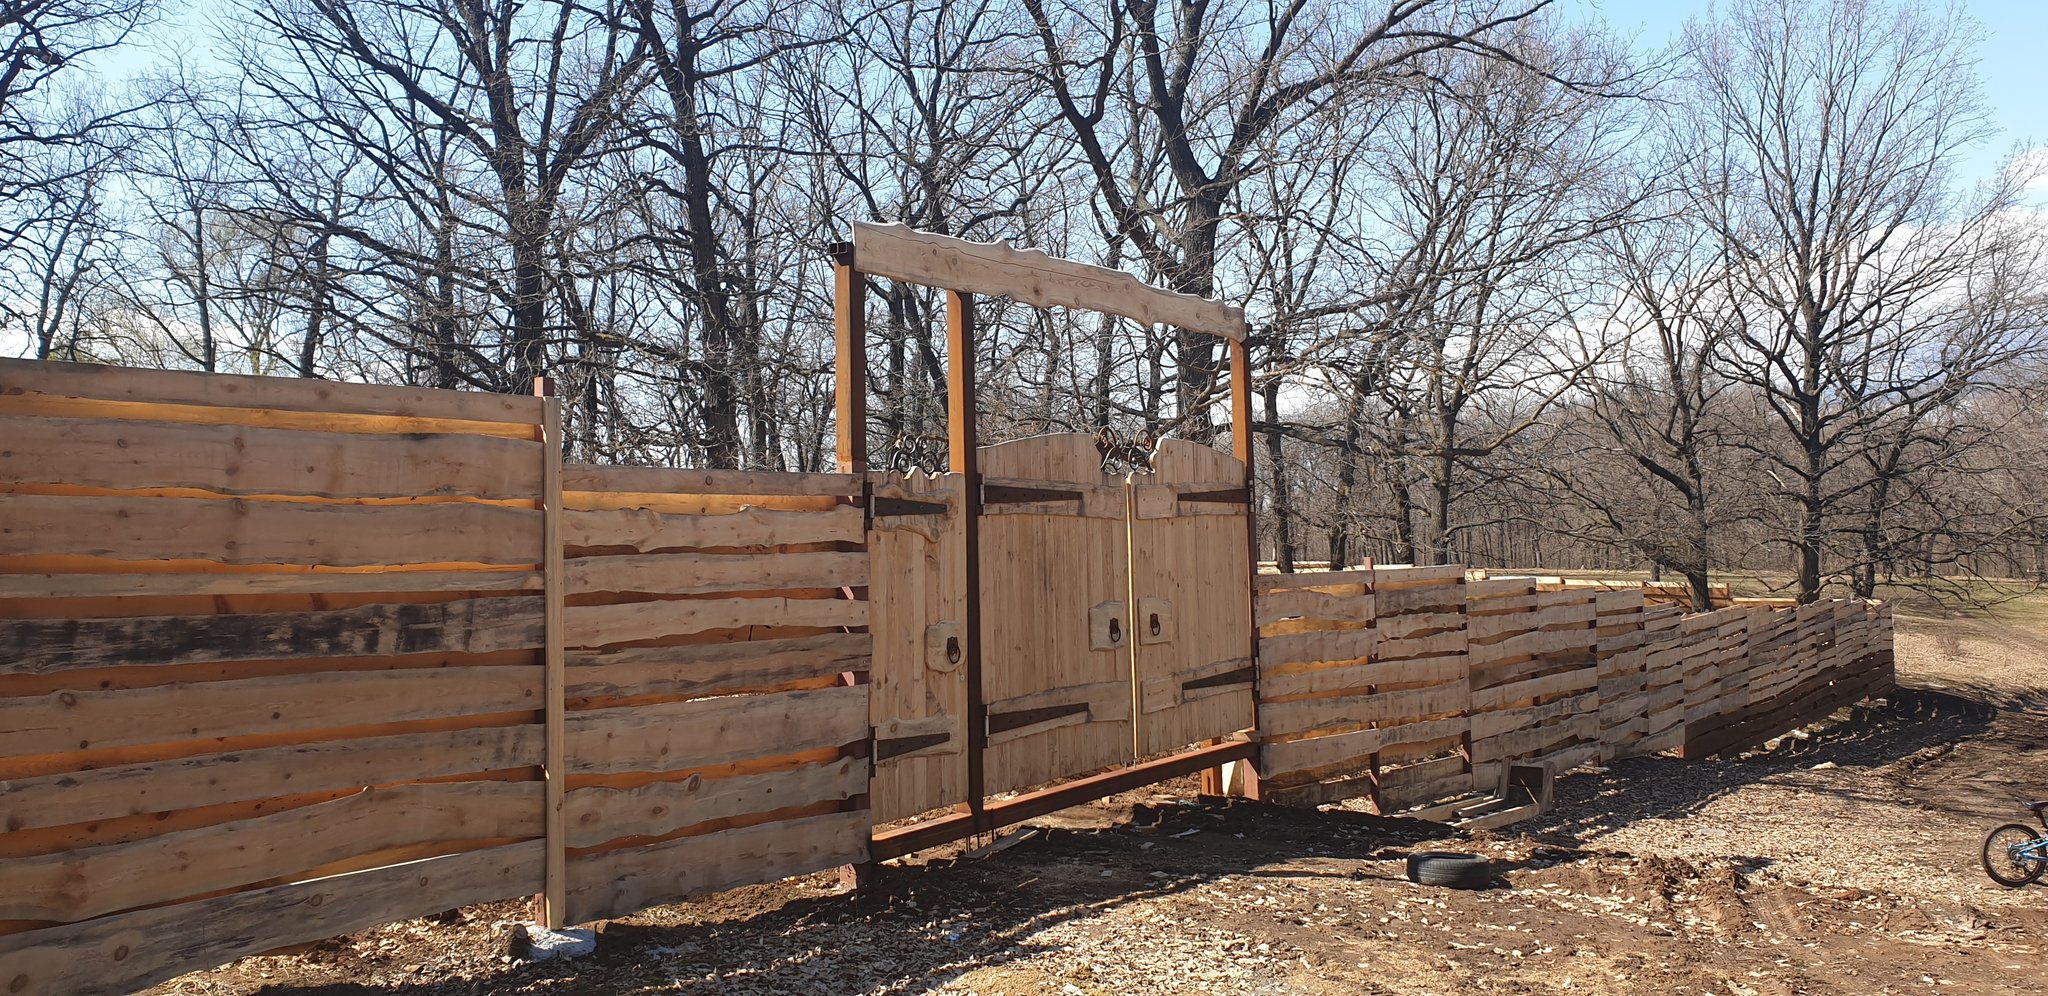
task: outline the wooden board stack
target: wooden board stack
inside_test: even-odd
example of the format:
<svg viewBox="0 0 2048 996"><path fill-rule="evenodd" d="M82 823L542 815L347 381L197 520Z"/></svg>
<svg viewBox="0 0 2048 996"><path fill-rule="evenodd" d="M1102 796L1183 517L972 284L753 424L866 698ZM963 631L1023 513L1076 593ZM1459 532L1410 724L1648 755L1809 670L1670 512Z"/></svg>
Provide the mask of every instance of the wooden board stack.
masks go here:
<svg viewBox="0 0 2048 996"><path fill-rule="evenodd" d="M573 923L620 915L648 906L863 860L866 852L869 712L868 560L863 510L849 500L864 490L858 475L685 471L616 467L569 467L564 478L567 678L567 920Z"/></svg>
<svg viewBox="0 0 2048 996"><path fill-rule="evenodd" d="M1401 807L1470 790L1472 777L1462 749L1468 731L1462 567L1389 569L1260 576L1256 615L1260 624L1260 711L1266 791L1278 798L1303 804L1369 793L1382 808Z"/></svg>
<svg viewBox="0 0 2048 996"><path fill-rule="evenodd" d="M129 992L197 966L469 904L544 890L546 621L543 491L551 452L542 442L544 399L0 360L0 606L0 978L15 992Z"/></svg>
<svg viewBox="0 0 2048 996"><path fill-rule="evenodd" d="M1686 645L1681 622L1683 611L1676 603L1644 607L1640 618L1643 631L1644 732L1641 738L1623 744L1613 757L1642 756L1680 747L1684 736L1685 694L1682 671Z"/></svg>
<svg viewBox="0 0 2048 996"><path fill-rule="evenodd" d="M1600 640L1596 601L1600 592L1586 589L1543 590L1551 586L1503 580L1485 582L1471 608L1475 630L1482 630L1494 638L1482 652L1475 643L1472 658L1473 761L1475 768L1515 761L1546 761L1560 771L1600 756L1600 723L1596 650Z"/></svg>

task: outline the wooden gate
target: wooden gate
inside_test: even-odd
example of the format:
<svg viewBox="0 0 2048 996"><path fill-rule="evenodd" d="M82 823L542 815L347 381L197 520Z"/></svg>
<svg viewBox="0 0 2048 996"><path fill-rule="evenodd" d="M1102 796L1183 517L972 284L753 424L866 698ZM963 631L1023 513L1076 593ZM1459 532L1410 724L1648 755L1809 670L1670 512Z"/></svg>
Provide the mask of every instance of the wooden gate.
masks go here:
<svg viewBox="0 0 2048 996"><path fill-rule="evenodd" d="M981 447L980 517L974 541L979 561L981 766L985 794L1025 789L1237 733L1254 725L1248 496L1241 462L1217 450L1182 440L1164 440L1153 457L1153 470L1130 476L1105 472L1092 435L1059 433ZM872 696L876 767L873 805L880 822L968 800L968 687L961 637L966 613L962 475L876 474L871 501L875 659Z"/></svg>
<svg viewBox="0 0 2048 996"><path fill-rule="evenodd" d="M886 225L854 224L855 241L834 246L837 444L840 471L867 474L874 660L870 676L874 771L869 800L878 824L957 804L963 811L876 833L869 852L876 860L903 854L1130 788L1252 757L1255 747L1238 733L1254 725L1249 477L1250 390L1243 312L1229 305L1144 284L1128 274L1000 244L983 244ZM1152 469L1134 476L1105 472L1094 435L1062 434L978 446L974 294L999 294L1028 305L1076 308L1218 338L1228 348L1233 455L1178 440L1159 446ZM865 293L870 276L945 289L947 474L868 473ZM1063 783L1000 801L989 796Z"/></svg>
<svg viewBox="0 0 2048 996"><path fill-rule="evenodd" d="M992 793L1027 787L1133 760L1131 633L1126 484L1104 471L1092 436L1060 433L981 448L983 515L980 529L982 693L986 708L985 789Z"/></svg>
<svg viewBox="0 0 2048 996"><path fill-rule="evenodd" d="M1135 752L1142 757L1250 729L1254 724L1254 679L1249 496L1243 462L1215 449L1181 440L1163 440L1153 456L1153 473L1133 476L1129 529L1137 703Z"/></svg>

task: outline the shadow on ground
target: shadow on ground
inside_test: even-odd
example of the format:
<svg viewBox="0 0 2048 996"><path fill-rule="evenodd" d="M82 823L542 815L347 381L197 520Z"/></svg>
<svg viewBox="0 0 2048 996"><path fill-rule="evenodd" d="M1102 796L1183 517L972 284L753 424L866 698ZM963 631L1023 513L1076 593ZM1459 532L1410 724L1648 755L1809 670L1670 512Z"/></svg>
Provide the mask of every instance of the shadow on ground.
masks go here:
<svg viewBox="0 0 2048 996"><path fill-rule="evenodd" d="M602 926L598 954L574 962L517 967L487 964L464 980L443 971L422 971L420 982L303 984L260 989L272 994L482 994L520 987L557 993L668 992L690 993L866 991L885 979L886 992L926 992L968 973L1026 958L1051 943L1041 936L1047 927L1121 905L1180 892L1227 877L1316 876L1401 881L1405 854L1425 843L1455 846L1461 831L1439 824L1338 810L1305 811L1231 800L1178 798L1171 793L1182 785L1137 792L1059 816L1023 843L983 857L879 867L870 887L852 896L828 889L823 877L739 890L694 903L665 907ZM1881 710L1865 710L1777 749L1730 760L1686 761L1664 756L1618 762L1603 774L1561 778L1550 814L1503 831L1535 841L1528 857L1503 869L1522 870L1578 860L1576 844L1587 836L1637 820L1679 818L1744 785L1831 762L1838 767L1896 768L1907 778L1968 742L2009 726L1990 706L1945 692L1910 689ZM1619 806L1634 784L1657 784L1656 804ZM2023 738L2040 732L2039 716L2030 727L2005 729ZM328 977L369 974L349 972L338 956Z"/></svg>

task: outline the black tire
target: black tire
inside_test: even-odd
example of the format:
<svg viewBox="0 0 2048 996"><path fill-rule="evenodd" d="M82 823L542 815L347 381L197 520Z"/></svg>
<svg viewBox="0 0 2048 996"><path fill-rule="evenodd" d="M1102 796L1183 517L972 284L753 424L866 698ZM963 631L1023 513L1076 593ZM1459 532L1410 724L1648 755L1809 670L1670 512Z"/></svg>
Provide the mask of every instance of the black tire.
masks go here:
<svg viewBox="0 0 2048 996"><path fill-rule="evenodd" d="M2038 857L2015 858L2010 852L2010 848L2034 841L2041 833L2034 828L2022 823L2009 823L1995 828L1986 837L1982 853L1982 864L1989 877L2002 886L2009 888L2021 888L2039 879L2048 868L2048 858Z"/></svg>
<svg viewBox="0 0 2048 996"><path fill-rule="evenodd" d="M1420 884L1463 889L1477 889L1486 887L1494 878L1491 861L1481 856L1456 852L1416 852L1406 858L1406 872L1408 880Z"/></svg>

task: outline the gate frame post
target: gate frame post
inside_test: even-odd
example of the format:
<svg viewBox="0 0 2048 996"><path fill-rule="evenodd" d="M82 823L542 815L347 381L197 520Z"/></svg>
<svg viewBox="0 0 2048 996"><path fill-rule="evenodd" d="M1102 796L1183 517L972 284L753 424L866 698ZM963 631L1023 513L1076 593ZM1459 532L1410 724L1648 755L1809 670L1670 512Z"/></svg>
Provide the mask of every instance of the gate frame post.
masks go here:
<svg viewBox="0 0 2048 996"><path fill-rule="evenodd" d="M1248 551L1248 617L1251 621L1247 659L1253 662L1252 696L1253 700L1253 743L1259 740L1258 714L1260 703L1257 657L1259 635L1256 608L1260 552L1256 516L1254 454L1251 407L1252 388L1247 345L1242 339L1227 338L1231 384L1231 414L1233 455L1243 466L1246 500L1245 511ZM1203 792L1219 795L1226 794L1235 780L1243 797L1257 802L1262 796L1257 771L1257 756L1255 752L1250 760L1234 762L1241 778L1232 780L1222 768L1206 770L1203 776Z"/></svg>
<svg viewBox="0 0 2048 996"><path fill-rule="evenodd" d="M867 419L866 286L858 267L853 242L835 242L828 246L834 273L834 303L836 468L840 473L860 475L859 493L849 499L863 509L864 520L871 501L868 471ZM858 892L871 885L874 863L871 851L867 859L838 867L837 876L842 887ZM868 736L858 756L869 761L869 788L874 778L873 747L874 729L870 722ZM849 672L841 676L845 684L863 684L867 679ZM852 801L866 808L866 792ZM872 821L868 835L872 842Z"/></svg>
<svg viewBox="0 0 2048 996"><path fill-rule="evenodd" d="M966 690L966 741L967 811L972 814L977 832L983 829L985 782L984 758L987 736L986 704L983 695L981 634L979 520L983 508L979 470L973 302L973 295L949 288L945 290L949 471L961 476L965 595L961 624Z"/></svg>

